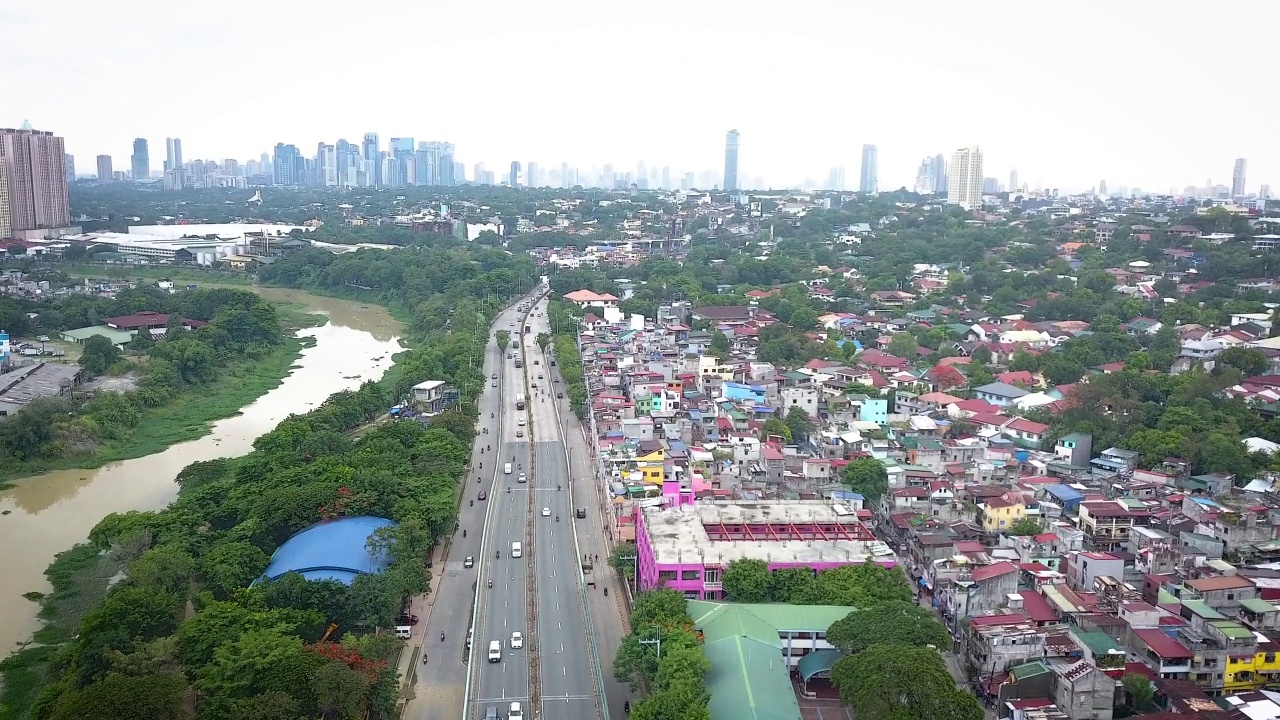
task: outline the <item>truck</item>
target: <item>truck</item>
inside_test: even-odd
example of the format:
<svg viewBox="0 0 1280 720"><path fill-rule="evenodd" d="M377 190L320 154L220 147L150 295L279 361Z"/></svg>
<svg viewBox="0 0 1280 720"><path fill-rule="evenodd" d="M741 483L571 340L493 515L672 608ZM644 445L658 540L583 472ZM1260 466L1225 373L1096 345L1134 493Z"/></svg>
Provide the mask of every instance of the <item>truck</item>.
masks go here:
<svg viewBox="0 0 1280 720"><path fill-rule="evenodd" d="M517 410L525 410L525 395L522 393L518 393L516 397L516 406Z"/></svg>

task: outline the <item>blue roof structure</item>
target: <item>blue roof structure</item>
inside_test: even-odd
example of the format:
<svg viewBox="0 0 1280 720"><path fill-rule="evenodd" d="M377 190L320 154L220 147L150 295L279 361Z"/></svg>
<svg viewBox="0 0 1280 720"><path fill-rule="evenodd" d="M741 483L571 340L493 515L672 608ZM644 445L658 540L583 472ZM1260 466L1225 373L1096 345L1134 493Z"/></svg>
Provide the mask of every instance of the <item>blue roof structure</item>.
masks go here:
<svg viewBox="0 0 1280 720"><path fill-rule="evenodd" d="M267 568L257 582L274 580L290 572L297 572L310 581L333 580L350 586L357 575L379 573L387 568L388 557L371 555L366 546L369 537L378 529L397 525L394 521L376 517L362 516L340 518L319 522L295 534L275 551Z"/></svg>

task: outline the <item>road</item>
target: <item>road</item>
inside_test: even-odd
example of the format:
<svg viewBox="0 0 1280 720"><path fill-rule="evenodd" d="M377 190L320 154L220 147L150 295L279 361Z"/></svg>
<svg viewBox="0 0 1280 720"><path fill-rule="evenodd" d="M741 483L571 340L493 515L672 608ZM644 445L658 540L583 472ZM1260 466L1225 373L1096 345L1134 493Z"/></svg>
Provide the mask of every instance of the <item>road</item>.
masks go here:
<svg viewBox="0 0 1280 720"><path fill-rule="evenodd" d="M549 359L536 345L537 334L549 331L545 301L535 307L535 315L530 318L531 331L523 338L531 397L531 413L537 474L532 491L535 510L534 536L537 608L538 689L540 717L573 720L603 717L599 709L598 663L587 638L588 626L584 611L584 592L581 559L588 549L579 547L571 497L565 440L562 436Z"/></svg>
<svg viewBox="0 0 1280 720"><path fill-rule="evenodd" d="M508 493L502 458L529 469L529 442L516 436L515 388L523 387L523 375L492 340L488 343L484 361L485 377L499 376L485 387L478 399L482 429L471 455L472 474L467 477L459 517L459 530L449 541L447 552L437 554L431 593L414 599L412 610L422 618L422 633L409 642L420 645L427 662L418 665L411 698L402 716L408 720L436 720L462 717L469 668L487 665L485 658L489 638L503 640L504 660L483 676L484 683L473 688L473 697L526 701L529 696L528 665L522 651L508 648L511 631L526 631L528 563L510 559L510 541L523 541L522 522L529 506L526 485L510 484L521 491ZM511 331L514 345L521 312L514 306L498 316L492 329ZM474 631L472 653L477 662L468 662L466 643L478 595L482 625ZM475 568L464 568L466 557L473 557ZM481 489L489 496L484 502L477 499ZM494 588L487 588L488 577L494 580ZM513 467L513 481L519 471ZM502 552L499 560L492 554Z"/></svg>

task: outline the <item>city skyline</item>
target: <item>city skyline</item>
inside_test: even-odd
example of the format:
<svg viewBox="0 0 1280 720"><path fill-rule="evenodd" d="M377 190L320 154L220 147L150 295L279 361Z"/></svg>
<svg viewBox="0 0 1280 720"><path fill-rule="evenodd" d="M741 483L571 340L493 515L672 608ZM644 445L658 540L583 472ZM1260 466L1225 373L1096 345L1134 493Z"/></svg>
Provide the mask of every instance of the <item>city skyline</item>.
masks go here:
<svg viewBox="0 0 1280 720"><path fill-rule="evenodd" d="M289 13L281 8L230 1L197 24L156 14L133 0L120 5L91 7L73 14L33 5L9 11L0 27L0 56L7 67L25 68L7 78L4 125L29 120L62 135L82 166L98 154L127 158L130 138L147 137L153 146L167 136L185 138L187 158L246 158L283 142L301 147L369 131L451 139L466 164L502 168L512 160L631 166L638 160L687 168L722 168L724 131L737 127L746 145L739 172L781 187L824 177L833 165L857 172L861 143L876 143L881 190L912 186L919 158L978 143L992 176L1004 178L1016 166L1025 185L1084 191L1106 176L1112 186L1142 187L1162 192L1210 180L1230 186L1233 159L1249 158L1249 192L1280 177L1280 146L1261 113L1240 113L1230 133L1214 132L1179 113L1123 113L1134 101L1129 82L1093 83L1090 78L1177 67L1183 85L1208 87L1218 80L1214 68L1186 61L1185 48L1198 47L1205 56L1232 56L1243 67L1270 67L1265 49L1254 44L1228 45L1229 20L1151 11L1151 3L1088 7L1048 22L1034 13L991 11L977 15L940 2L921 8L823 6L822 23L803 10L765 21L716 2L633 18L630 13L561 1L552 9L504 3L499 7L404 8L374 1L366 10L396 17L397 26L447 27L426 55L413 43L385 43L368 53L292 53L262 46L261 27L288 27L301 36L322 36L333 22L327 13ZM654 60L712 67L744 59L744 48L764 48L768 58L788 60L755 72L751 87L668 114L602 111L634 100L635 88L654 75ZM428 57L433 75L459 87L453 94L479 97L496 92L506 107L520 108L517 121L491 103L464 101L462 111L440 112L439 93L400 93L387 74ZM832 94L825 73L794 71L846 64L848 27L877 27L858 41L873 70ZM268 111L243 99L246 78L278 78L286 97L308 98L305 111L275 104ZM788 97L820 96L857 113L802 113L787 102L761 102L767 87L786 87ZM1099 51L1092 39L1101 27L1130 29L1131 40ZM1090 107L1112 109L1099 115L1068 102L1074 86L1089 87ZM567 68L587 95L553 88ZM145 37L147 42L103 46L102 37ZM122 82L154 100L132 101L118 91ZM339 87L362 87L361 101L342 100ZM48 58L47 37L58 37L66 50ZM665 79L669 92L692 93L685 81ZM1279 11L1265 6L1255 19L1264 23ZM641 53L616 53L619 47L644 47Z"/></svg>

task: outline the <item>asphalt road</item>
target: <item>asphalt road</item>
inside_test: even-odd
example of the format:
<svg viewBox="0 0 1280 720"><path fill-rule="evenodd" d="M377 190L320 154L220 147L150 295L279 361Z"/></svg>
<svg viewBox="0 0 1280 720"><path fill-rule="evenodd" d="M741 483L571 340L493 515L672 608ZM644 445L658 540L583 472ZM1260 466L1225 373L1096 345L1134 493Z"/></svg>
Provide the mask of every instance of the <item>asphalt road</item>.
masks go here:
<svg viewBox="0 0 1280 720"><path fill-rule="evenodd" d="M535 344L537 333L549 331L544 303L535 308L541 315L530 319L532 330L526 338L526 356L530 359L528 377L533 395L531 405L537 466L537 485L534 490L535 520L535 556L539 669L540 717L574 720L600 717L597 672L588 642L584 609L581 559L586 550L579 547L569 485L571 481L567 466L565 438L561 436L557 413L560 406L554 399L555 386L547 358Z"/></svg>
<svg viewBox="0 0 1280 720"><path fill-rule="evenodd" d="M462 717L468 671L486 669L472 689L472 707L480 710L466 715L481 717L489 699L505 713L504 699L528 702L528 663L523 651L509 648L511 631L526 631L528 562L510 559L510 541L524 541L514 517L528 509L528 486L515 483L519 470L513 467L510 495L502 465L516 456L516 464L529 469L529 442L515 436L518 428L514 399L524 377L491 338L484 362L486 378L498 374L496 388L491 379L479 398L481 432L472 452L472 472L465 480L458 532L450 539L446 554L437 554L431 593L414 599L413 611L424 619L410 645L419 644L427 662L418 664L412 698L402 716L408 720L447 720ZM514 306L500 315L491 330L511 330L514 345L520 312ZM490 666L485 659L489 639L503 640L504 661ZM466 644L478 596L480 625L474 629L469 657ZM481 489L489 496L484 502L477 499ZM476 567L464 568L468 555ZM487 579L493 578L494 588L487 588Z"/></svg>

